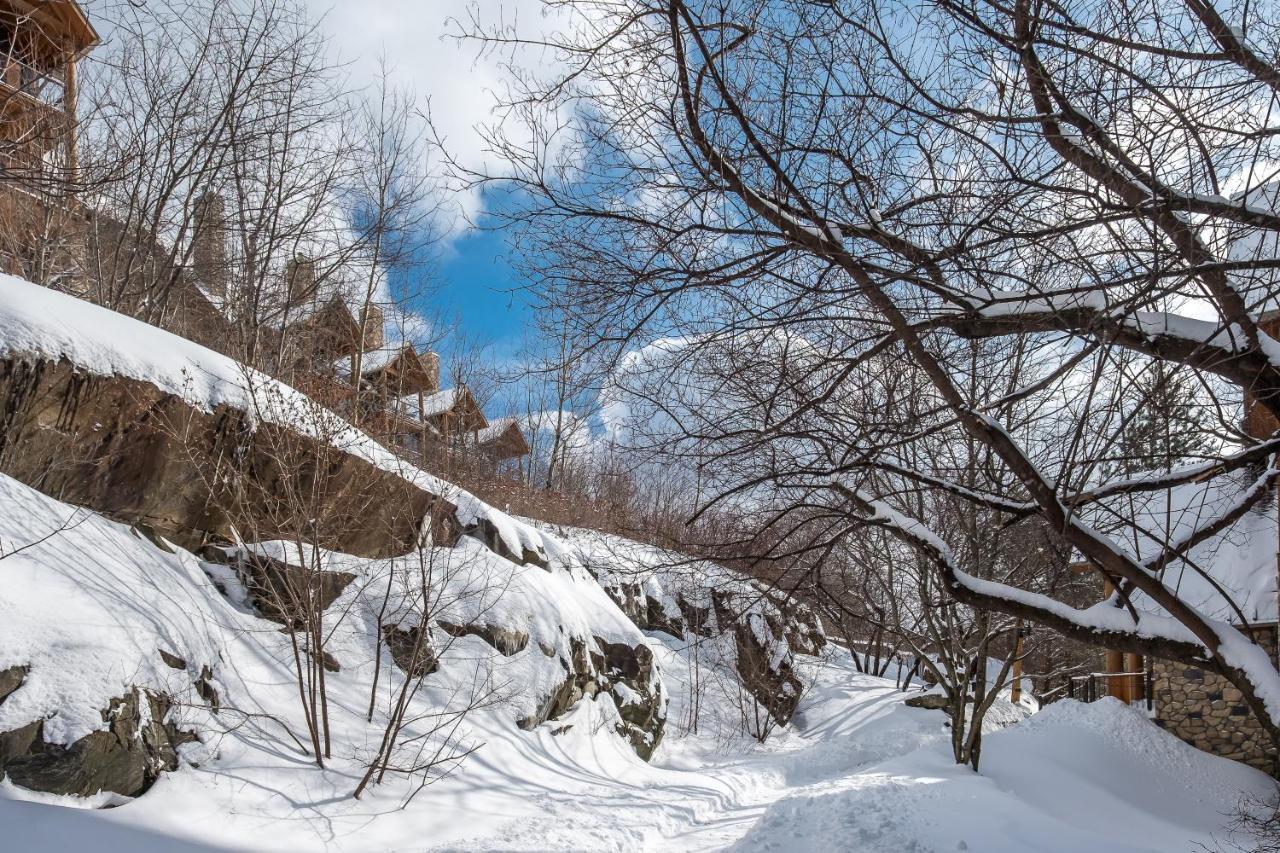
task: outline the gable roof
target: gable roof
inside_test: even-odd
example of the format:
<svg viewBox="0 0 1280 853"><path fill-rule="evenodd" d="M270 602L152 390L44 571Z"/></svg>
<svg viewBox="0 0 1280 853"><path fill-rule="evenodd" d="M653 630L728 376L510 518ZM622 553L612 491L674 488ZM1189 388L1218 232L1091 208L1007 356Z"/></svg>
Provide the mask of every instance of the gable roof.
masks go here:
<svg viewBox="0 0 1280 853"><path fill-rule="evenodd" d="M438 384L438 367L433 353L419 354L412 345L407 343L397 347L388 347L365 352L361 358L361 379L382 384L406 396L424 392L436 392Z"/></svg>
<svg viewBox="0 0 1280 853"><path fill-rule="evenodd" d="M1191 549L1186 558L1173 561L1160 576L1163 584L1209 618L1239 623L1238 609L1248 622L1269 622L1277 620L1278 542L1276 496L1273 491L1262 497L1260 503L1224 531ZM1152 559L1168 542L1175 542L1220 516L1239 500L1248 483L1245 476L1235 478L1223 476L1204 483L1191 483L1137 497L1123 508L1142 530L1135 553L1140 560ZM1159 613L1161 609L1144 596L1134 596L1134 605L1141 610Z"/></svg>
<svg viewBox="0 0 1280 853"><path fill-rule="evenodd" d="M531 449L525 436L515 418L503 418L476 432L473 444L477 449L490 455L499 460L521 457L530 453Z"/></svg>
<svg viewBox="0 0 1280 853"><path fill-rule="evenodd" d="M423 396L420 402L417 394L407 394L397 398L393 403L395 410L403 416L416 418L422 420L441 419L448 415L453 421L448 425L451 430L468 432L482 430L488 426L488 422L478 404L465 385Z"/></svg>

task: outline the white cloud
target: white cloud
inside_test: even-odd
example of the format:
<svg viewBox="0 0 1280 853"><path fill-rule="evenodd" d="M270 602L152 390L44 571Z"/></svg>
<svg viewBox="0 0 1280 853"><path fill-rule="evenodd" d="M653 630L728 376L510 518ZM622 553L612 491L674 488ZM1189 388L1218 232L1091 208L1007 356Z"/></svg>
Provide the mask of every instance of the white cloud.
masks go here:
<svg viewBox="0 0 1280 853"><path fill-rule="evenodd" d="M425 114L429 103L431 118L453 154L467 167L487 165L477 126L494 121L498 93L503 91L506 76L501 55L479 52L479 44L450 37L475 18L488 25L517 24L523 32L543 32L550 24L543 14L541 0L389 0L304 0L332 42L336 57L347 66L354 86L372 85L379 72L380 61L385 58L394 85L411 90L418 98ZM459 193L452 199L469 218L481 212L479 193Z"/></svg>

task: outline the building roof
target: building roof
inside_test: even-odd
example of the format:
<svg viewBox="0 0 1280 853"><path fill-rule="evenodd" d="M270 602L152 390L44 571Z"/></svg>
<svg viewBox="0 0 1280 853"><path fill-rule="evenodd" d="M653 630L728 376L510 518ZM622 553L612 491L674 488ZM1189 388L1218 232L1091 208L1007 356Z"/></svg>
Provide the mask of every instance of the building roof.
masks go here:
<svg viewBox="0 0 1280 853"><path fill-rule="evenodd" d="M422 396L421 402L417 394L406 394L395 399L391 407L401 416L427 421L449 417L451 422L440 426L452 432L473 432L485 429L489 425L479 405L465 385Z"/></svg>
<svg viewBox="0 0 1280 853"><path fill-rule="evenodd" d="M394 406L404 415L421 419L439 416L452 410L457 402L457 396L460 389L448 389L425 395L420 400L417 394L406 394L397 398L394 402Z"/></svg>
<svg viewBox="0 0 1280 853"><path fill-rule="evenodd" d="M58 34L70 36L73 54L79 56L101 43L101 39L80 4L71 0L9 0L7 6L19 15L27 15L38 22L42 20L52 22L58 26Z"/></svg>
<svg viewBox="0 0 1280 853"><path fill-rule="evenodd" d="M479 451L487 453L499 460L521 457L530 453L531 449L515 418L503 418L490 423L487 427L476 432L473 444Z"/></svg>
<svg viewBox="0 0 1280 853"><path fill-rule="evenodd" d="M1262 498L1258 505L1221 533L1189 550L1188 558L1172 562L1163 573L1162 582L1207 617L1239 623L1238 609L1249 623L1277 620L1278 539L1276 497L1273 492ZM1240 498L1247 481L1223 476L1204 483L1190 483L1173 489L1125 498L1125 506L1115 509L1129 512L1144 532L1135 551L1140 560L1155 557L1164 546L1219 517ZM1134 604L1141 610L1159 611L1146 597L1135 597Z"/></svg>

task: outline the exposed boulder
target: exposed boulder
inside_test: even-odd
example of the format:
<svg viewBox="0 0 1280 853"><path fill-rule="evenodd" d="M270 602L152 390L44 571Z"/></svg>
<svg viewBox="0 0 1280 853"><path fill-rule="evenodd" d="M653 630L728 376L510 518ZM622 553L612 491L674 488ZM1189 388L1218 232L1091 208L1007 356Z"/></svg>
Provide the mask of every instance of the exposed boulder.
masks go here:
<svg viewBox="0 0 1280 853"><path fill-rule="evenodd" d="M665 724L666 704L665 693L657 678L652 651L646 645L632 646L621 643L610 643L598 637L594 640L600 651L599 656L593 655L593 662L604 680L603 689L614 698L622 721L617 727L618 733L629 740L633 748L642 759L648 760L660 742Z"/></svg>
<svg viewBox="0 0 1280 853"><path fill-rule="evenodd" d="M744 686L781 726L787 724L794 714L804 691L804 685L794 667L793 658L795 654L817 655L827 642L816 617L808 606L792 598L782 596L754 579L740 578L737 584L725 584L714 589L711 597L717 625L732 625L737 656L736 668Z"/></svg>
<svg viewBox="0 0 1280 853"><path fill-rule="evenodd" d="M904 700L904 704L910 707L932 710L950 710L951 702L945 695L932 693L915 694L909 697Z"/></svg>
<svg viewBox="0 0 1280 853"><path fill-rule="evenodd" d="M379 467L343 445L265 421L223 402L205 411L147 381L120 375L101 375L65 359L12 355L0 359L0 471L41 490L134 526L138 533L159 543L162 536L194 551L209 541L231 541L233 526L259 540L279 539L308 528L307 520L322 517L326 522L311 532L323 548L376 559L412 550L426 528L435 545L452 545L465 533L515 563L547 566L546 554L524 542L514 547L491 518L472 509L474 497L437 494L397 473ZM267 393L296 396L296 391L263 379ZM467 501L469 509L463 514L454 499Z"/></svg>
<svg viewBox="0 0 1280 853"><path fill-rule="evenodd" d="M534 714L518 721L520 728L531 729L549 720L559 719L583 698L593 698L603 693L610 695L618 709L620 719L616 726L617 733L627 739L640 758L648 760L661 741L666 718L666 695L655 668L652 652L645 644L633 646L623 643L612 643L598 637L592 638L591 643L576 637L570 639L570 656L560 661L566 670L566 677L552 692L543 698Z"/></svg>
<svg viewBox="0 0 1280 853"><path fill-rule="evenodd" d="M259 614L272 621L298 629L305 614L326 611L356 577L352 573L304 567L256 553L236 552L231 563L241 578Z"/></svg>
<svg viewBox="0 0 1280 853"><path fill-rule="evenodd" d="M420 640L420 633L424 630L420 625L404 629L394 625L385 625L382 630L388 649L395 664L410 677L421 677L437 671L439 667L437 655L431 647L429 633Z"/></svg>
<svg viewBox="0 0 1280 853"><path fill-rule="evenodd" d="M0 733L0 774L8 777L14 784L33 790L57 794L87 796L105 791L136 797L145 792L162 772L177 769L179 746L198 740L194 734L180 730L168 719L171 702L167 696L135 688L122 697L114 699L102 713L105 730L92 732L68 746L46 743L42 737L43 721L36 721L12 731Z"/></svg>
<svg viewBox="0 0 1280 853"><path fill-rule="evenodd" d="M785 725L794 716L805 686L794 669L788 647L780 633L775 633L764 617L757 613L747 613L731 622L737 656L735 666L744 687L778 724Z"/></svg>
<svg viewBox="0 0 1280 853"><path fill-rule="evenodd" d="M20 687L29 671L29 666L19 665L0 670L0 703L4 702L8 697Z"/></svg>
<svg viewBox="0 0 1280 853"><path fill-rule="evenodd" d="M461 528L461 532L482 542L495 553L519 565L529 564L547 568L549 564L547 555L523 545L516 549L509 545L497 526L489 518L479 518Z"/></svg>
<svg viewBox="0 0 1280 853"><path fill-rule="evenodd" d="M681 613L690 633L697 636L708 637L713 635L715 627L711 606L700 607L691 603L682 595L678 595L676 600L677 606Z"/></svg>
<svg viewBox="0 0 1280 853"><path fill-rule="evenodd" d="M689 560L670 556L670 567L658 565L651 571L637 575L613 571L597 552L591 561L592 572L615 603L642 630L665 633L678 639L732 634L736 669L744 686L780 725L791 721L805 688L793 666L792 655L819 655L827 641L816 614L805 604L769 588L754 579L743 577L713 564L691 565ZM635 545L631 550L617 556L635 563Z"/></svg>
<svg viewBox="0 0 1280 853"><path fill-rule="evenodd" d="M601 584L613 600L631 620L635 624L643 630L657 631L665 633L677 639L683 639L685 631L683 616L678 613L670 613L659 600L647 594L642 584L634 581L607 581Z"/></svg>
<svg viewBox="0 0 1280 853"><path fill-rule="evenodd" d="M479 637L503 655L509 657L519 653L528 646L529 636L527 632L517 629L488 624L473 623L462 625L440 620L438 623L441 629L453 637L460 637L470 635Z"/></svg>

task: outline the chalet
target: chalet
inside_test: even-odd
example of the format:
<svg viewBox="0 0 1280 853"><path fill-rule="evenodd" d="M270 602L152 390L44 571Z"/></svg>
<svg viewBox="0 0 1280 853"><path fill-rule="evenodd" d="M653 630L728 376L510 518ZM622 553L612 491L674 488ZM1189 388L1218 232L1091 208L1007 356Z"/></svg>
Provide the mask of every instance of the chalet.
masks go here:
<svg viewBox="0 0 1280 853"><path fill-rule="evenodd" d="M531 449L523 432L514 418L504 418L492 422L486 427L475 432L470 446L476 454L499 462L529 455Z"/></svg>
<svg viewBox="0 0 1280 853"><path fill-rule="evenodd" d="M76 215L73 193L77 169L76 97L77 63L100 39L78 3L67 0L0 0L0 225L0 269L37 280L58 279L74 290L79 246L84 238L83 220Z"/></svg>
<svg viewBox="0 0 1280 853"><path fill-rule="evenodd" d="M1127 703L1143 703L1155 723L1179 738L1203 750L1243 762L1272 773L1280 771L1274 746L1244 703L1241 692L1217 674L1176 662L1107 650L1103 670L1087 678L1072 691L1086 699L1105 693ZM1232 623L1261 646L1278 666L1278 596L1280 537L1277 497L1273 497L1218 535L1192 549L1185 559L1168 566L1161 580L1206 617ZM1180 532L1222 512L1239 491L1213 480L1186 484L1144 500L1133 500L1125 509L1135 515L1150 539L1138 546L1140 556L1179 536ZM1280 426L1271 414L1246 399L1245 429L1256 438L1269 438ZM1280 318L1264 316L1264 327L1272 334L1280 334ZM1139 610L1159 611L1151 602L1134 598ZM1257 471L1241 473L1241 488L1256 477Z"/></svg>

